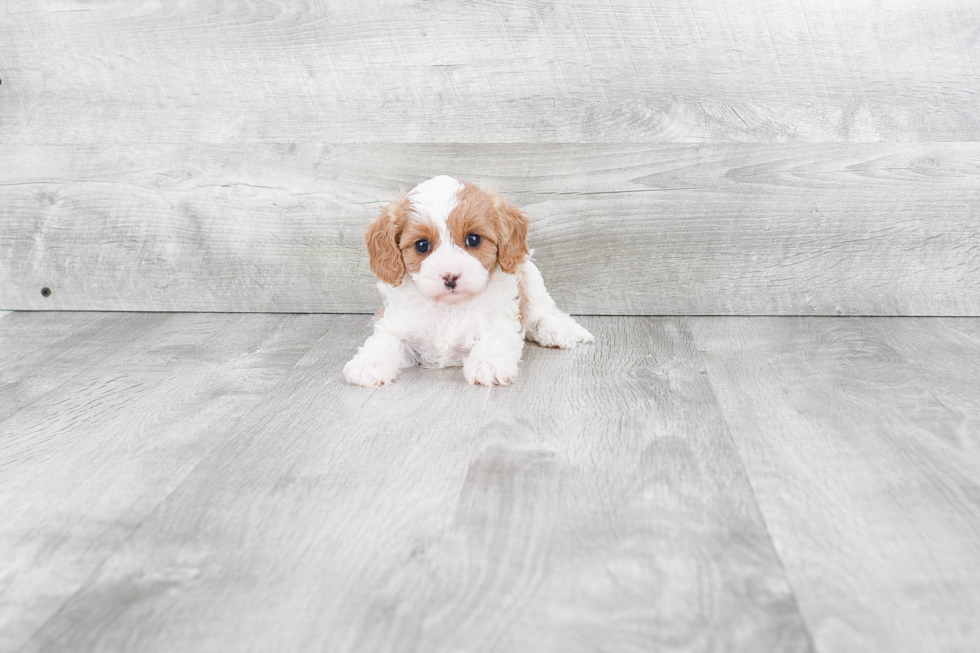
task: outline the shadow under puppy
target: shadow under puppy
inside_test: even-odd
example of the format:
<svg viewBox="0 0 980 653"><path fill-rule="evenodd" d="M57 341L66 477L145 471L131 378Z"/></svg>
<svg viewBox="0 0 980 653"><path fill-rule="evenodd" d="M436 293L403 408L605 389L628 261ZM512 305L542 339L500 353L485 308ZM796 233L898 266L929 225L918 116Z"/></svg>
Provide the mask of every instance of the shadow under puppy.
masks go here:
<svg viewBox="0 0 980 653"><path fill-rule="evenodd" d="M470 384L507 385L516 379L525 338L550 347L571 348L580 343L593 341L593 336L567 314L559 310L546 289L540 272L531 260L527 245L528 217L498 195L446 176L437 176L418 185L406 195L385 206L369 228L365 237L372 271L378 278L383 304L372 334L343 369L348 383L364 386L377 386L395 382L401 368L412 366L445 367L462 365L465 378Z"/></svg>

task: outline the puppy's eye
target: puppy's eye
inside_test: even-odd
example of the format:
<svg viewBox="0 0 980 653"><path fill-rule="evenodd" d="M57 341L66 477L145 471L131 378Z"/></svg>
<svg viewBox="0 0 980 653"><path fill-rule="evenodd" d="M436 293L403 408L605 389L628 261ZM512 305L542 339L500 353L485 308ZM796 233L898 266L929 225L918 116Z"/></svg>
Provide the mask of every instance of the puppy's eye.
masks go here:
<svg viewBox="0 0 980 653"><path fill-rule="evenodd" d="M423 254L428 253L430 246L429 241L423 239L416 242L415 244L415 248L418 253Z"/></svg>
<svg viewBox="0 0 980 653"><path fill-rule="evenodd" d="M466 245L469 247L474 248L479 246L481 242L481 236L477 234L469 234L466 238Z"/></svg>

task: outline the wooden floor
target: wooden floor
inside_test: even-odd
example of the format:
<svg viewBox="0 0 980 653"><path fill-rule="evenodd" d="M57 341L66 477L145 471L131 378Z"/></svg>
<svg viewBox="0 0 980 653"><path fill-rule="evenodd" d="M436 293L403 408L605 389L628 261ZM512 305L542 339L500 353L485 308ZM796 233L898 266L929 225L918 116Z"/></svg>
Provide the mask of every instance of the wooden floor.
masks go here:
<svg viewBox="0 0 980 653"><path fill-rule="evenodd" d="M238 314L12 313L0 318L0 651L660 651L977 651L980 643L980 318L582 318L598 343L570 352L527 346L522 379L513 387L487 389L465 385L460 370L407 370L396 385L376 391L346 386L339 370L370 330L368 316Z"/></svg>

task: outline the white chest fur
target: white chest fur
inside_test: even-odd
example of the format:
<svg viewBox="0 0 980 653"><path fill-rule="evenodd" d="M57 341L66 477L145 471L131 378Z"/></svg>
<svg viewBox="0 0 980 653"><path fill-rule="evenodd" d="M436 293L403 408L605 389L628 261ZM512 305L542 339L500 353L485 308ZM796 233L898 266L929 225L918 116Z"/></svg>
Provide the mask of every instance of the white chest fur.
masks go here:
<svg viewBox="0 0 980 653"><path fill-rule="evenodd" d="M403 341L415 359L407 364L415 363L428 367L444 367L461 365L466 355L481 338L505 331L521 333L517 280L515 276L497 269L484 292L469 301L454 305L438 303L424 297L408 276L398 288L380 282L378 286L384 298L385 308L383 317L377 327L388 331Z"/></svg>

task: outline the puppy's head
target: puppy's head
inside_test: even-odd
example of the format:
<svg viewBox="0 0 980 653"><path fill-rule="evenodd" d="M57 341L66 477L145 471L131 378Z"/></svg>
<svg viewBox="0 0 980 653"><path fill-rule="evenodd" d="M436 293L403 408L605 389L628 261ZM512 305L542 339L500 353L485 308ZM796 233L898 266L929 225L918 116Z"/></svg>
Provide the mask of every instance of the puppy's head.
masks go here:
<svg viewBox="0 0 980 653"><path fill-rule="evenodd" d="M370 257L371 270L380 280L393 286L399 286L407 273L426 298L443 303L459 303L482 293L498 265L506 273L514 274L528 255L527 243L528 220L524 214L498 195L446 176L439 176L418 185L405 196L385 206L378 217L369 227L365 238Z"/></svg>

